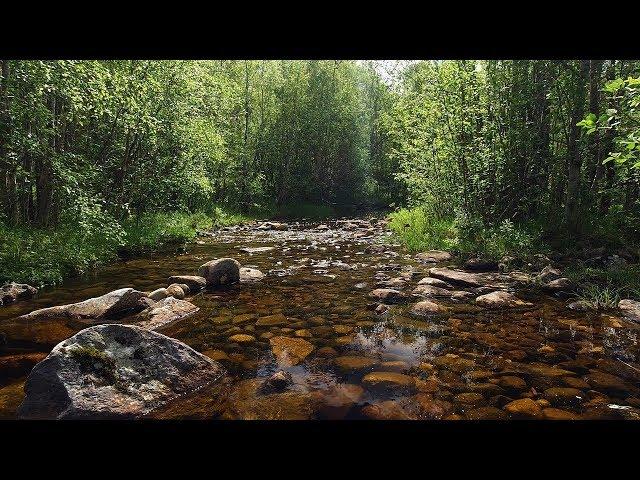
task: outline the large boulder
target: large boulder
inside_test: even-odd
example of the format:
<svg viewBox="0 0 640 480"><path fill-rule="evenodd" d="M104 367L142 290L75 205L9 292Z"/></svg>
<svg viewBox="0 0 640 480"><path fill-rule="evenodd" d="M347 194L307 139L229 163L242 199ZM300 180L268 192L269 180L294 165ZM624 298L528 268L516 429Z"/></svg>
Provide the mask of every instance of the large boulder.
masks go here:
<svg viewBox="0 0 640 480"><path fill-rule="evenodd" d="M187 394L204 385L223 381L227 373L221 365L179 341L154 332L130 325L107 324L87 328L56 346L46 358L35 366L28 377L24 388L26 396L18 411L19 418L38 419L125 419L140 417L178 397Z"/></svg>
<svg viewBox="0 0 640 480"><path fill-rule="evenodd" d="M186 284L189 288L190 293L195 293L201 290L206 287L207 282L205 278L200 276L190 275L176 275L168 278L168 283L171 284L175 283L178 284Z"/></svg>
<svg viewBox="0 0 640 480"><path fill-rule="evenodd" d="M27 284L20 284L13 282L0 286L0 306L9 304L19 300L28 299L33 297L37 293L37 289Z"/></svg>
<svg viewBox="0 0 640 480"><path fill-rule="evenodd" d="M167 297L144 310L137 315L133 320L136 325L146 329L153 330L185 318L199 311L198 307L187 301L171 297Z"/></svg>
<svg viewBox="0 0 640 480"><path fill-rule="evenodd" d="M105 321L139 311L145 308L144 303L140 301L147 296L145 293L129 288L123 288L111 292L104 295L76 303L39 309L17 318L16 320L35 321L50 319L63 319L97 321Z"/></svg>
<svg viewBox="0 0 640 480"><path fill-rule="evenodd" d="M210 261L202 265L199 269L199 274L206 279L206 283L208 287L214 287L226 285L238 282L240 279L240 266L239 262L231 258L224 258Z"/></svg>

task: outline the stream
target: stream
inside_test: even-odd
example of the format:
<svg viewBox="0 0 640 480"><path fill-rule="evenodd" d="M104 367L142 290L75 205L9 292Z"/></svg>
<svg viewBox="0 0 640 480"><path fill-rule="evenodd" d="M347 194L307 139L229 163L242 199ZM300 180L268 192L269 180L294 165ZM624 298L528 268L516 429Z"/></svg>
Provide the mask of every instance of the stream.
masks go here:
<svg viewBox="0 0 640 480"><path fill-rule="evenodd" d="M513 290L519 298L532 305L492 310L475 304L475 295L430 299L444 307L443 312L418 317L409 310L421 299L410 295L432 266L455 266L455 260L425 264L393 242L383 223L372 217L315 222L292 222L277 230L263 223L223 228L188 245L185 253L165 253L111 264L86 277L69 280L57 288L43 289L36 298L0 308L0 324L36 309L80 301L128 286L145 292L166 286L169 275L194 275L200 265L214 258L233 257L244 267L259 268L266 276L257 282L235 284L223 290L201 292L187 299L201 309L195 314L157 330L222 363L231 378L226 386L206 387L155 410L149 417L177 419L491 419L640 419L640 368L639 325L625 320L616 312L576 312L565 307L569 300L531 290ZM0 419L15 418L28 371L18 367L16 357L39 361L50 351L60 334L71 336L78 331L77 325L55 324L34 332L31 338L23 332L6 333L0 348ZM297 363L275 356L269 339L280 336L303 339L314 347ZM407 294L407 301L391 304L386 312L369 293L376 288L394 288ZM261 385L278 370L290 375L290 383L285 389L265 392Z"/></svg>

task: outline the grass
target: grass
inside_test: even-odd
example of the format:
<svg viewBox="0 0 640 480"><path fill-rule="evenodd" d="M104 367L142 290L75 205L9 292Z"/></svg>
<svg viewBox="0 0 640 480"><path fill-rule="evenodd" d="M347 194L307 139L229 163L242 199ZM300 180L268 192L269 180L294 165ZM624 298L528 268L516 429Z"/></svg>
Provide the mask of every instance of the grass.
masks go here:
<svg viewBox="0 0 640 480"><path fill-rule="evenodd" d="M533 224L523 227L507 221L495 226L487 227L476 219L444 219L436 217L423 208L419 207L411 209L402 209L391 214L389 226L395 235L395 239L404 244L410 251L415 252L433 249L438 249L450 251L464 257L477 256L489 260L497 261L508 255L521 258L526 258L535 253L544 252L547 248L541 240L541 232L537 230Z"/></svg>
<svg viewBox="0 0 640 480"><path fill-rule="evenodd" d="M114 220L108 221L102 219L98 222L84 218L73 224L61 225L55 229L43 229L20 227L7 227L0 222L0 283L11 281L28 283L37 287L61 283L65 278L81 275L92 269L116 260L121 256L137 255L174 245L183 244L195 237L197 231L219 226L239 223L248 220L248 216L230 212L216 206L210 214L177 212L145 214L136 219L129 219L120 224Z"/></svg>
<svg viewBox="0 0 640 480"><path fill-rule="evenodd" d="M565 268L564 273L572 282L579 286L576 295L579 299L587 302L595 309L615 308L620 300L626 298L640 300L640 265L633 265L617 266L609 268L601 268L585 267L584 264L577 262Z"/></svg>

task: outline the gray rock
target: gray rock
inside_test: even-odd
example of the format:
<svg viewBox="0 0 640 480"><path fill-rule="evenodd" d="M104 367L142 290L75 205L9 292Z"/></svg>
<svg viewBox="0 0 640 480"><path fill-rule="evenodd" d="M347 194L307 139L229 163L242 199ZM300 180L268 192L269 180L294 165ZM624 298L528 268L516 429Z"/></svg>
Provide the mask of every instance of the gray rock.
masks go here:
<svg viewBox="0 0 640 480"><path fill-rule="evenodd" d="M122 288L99 297L91 298L82 302L67 305L57 306L36 310L28 314L18 317L18 320L25 320L36 321L41 319L60 318L66 318L76 320L86 320L101 321L124 315L128 313L134 313L143 309L144 305L139 302L141 298L146 297L145 293L129 288Z"/></svg>
<svg viewBox="0 0 640 480"><path fill-rule="evenodd" d="M418 285L428 285L441 288L451 289L454 287L448 283L442 280L435 278L430 277L426 277L421 279L418 283Z"/></svg>
<svg viewBox="0 0 640 480"><path fill-rule="evenodd" d="M265 275L264 273L257 269L245 267L241 267L239 272L240 276L240 282L255 282L261 280Z"/></svg>
<svg viewBox="0 0 640 480"><path fill-rule="evenodd" d="M149 293L148 297L153 300L155 301L159 301L167 297L168 295L167 289L163 288L159 288Z"/></svg>
<svg viewBox="0 0 640 480"><path fill-rule="evenodd" d="M198 307L187 301L178 299L174 297L167 297L139 313L133 320L136 325L142 328L153 330L185 318L199 311Z"/></svg>
<svg viewBox="0 0 640 480"><path fill-rule="evenodd" d="M199 274L206 279L207 285L209 287L215 287L235 283L240 280L240 263L231 258L224 258L210 261L202 265L199 270Z"/></svg>
<svg viewBox="0 0 640 480"><path fill-rule="evenodd" d="M176 276L172 276L168 278L168 283L171 284L175 283L180 284L186 284L189 288L190 293L196 293L206 287L206 280L204 277L192 275L178 275Z"/></svg>
<svg viewBox="0 0 640 480"><path fill-rule="evenodd" d="M532 304L519 299L514 295L510 293L502 291L498 291L483 295L476 298L476 303L479 305L490 308L499 308L516 307L531 306Z"/></svg>
<svg viewBox="0 0 640 480"><path fill-rule="evenodd" d="M107 324L88 328L57 345L43 361L37 364L28 376L25 386L25 398L18 411L19 418L34 419L127 419L140 417L169 402L202 386L224 381L227 373L221 365L179 341L154 332L130 325Z"/></svg>
<svg viewBox="0 0 640 480"><path fill-rule="evenodd" d="M170 296L179 299L184 299L185 295L185 292L182 287L178 284L171 284L166 290L168 296Z"/></svg>
<svg viewBox="0 0 640 480"><path fill-rule="evenodd" d="M18 300L22 300L32 298L37 293L37 289L27 284L20 284L13 282L3 285L0 289L0 305L12 303Z"/></svg>
<svg viewBox="0 0 640 480"><path fill-rule="evenodd" d="M552 281L557 279L562 278L562 273L559 269L554 268L550 265L545 266L539 274L535 278L539 283L546 284Z"/></svg>

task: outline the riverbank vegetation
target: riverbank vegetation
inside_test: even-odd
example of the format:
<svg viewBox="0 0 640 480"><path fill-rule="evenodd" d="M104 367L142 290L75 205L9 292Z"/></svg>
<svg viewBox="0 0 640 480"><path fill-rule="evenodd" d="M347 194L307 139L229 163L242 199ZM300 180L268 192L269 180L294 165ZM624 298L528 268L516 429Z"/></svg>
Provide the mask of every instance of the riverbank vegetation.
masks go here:
<svg viewBox="0 0 640 480"><path fill-rule="evenodd" d="M640 225L639 61L464 61L370 62L354 61L36 61L2 60L0 82L0 280L54 283L122 255L137 254L194 237L196 230L258 217L323 218L379 207L392 211L390 227L411 251L437 248L499 261L506 256L525 257L538 253L587 259L599 250L637 263Z"/></svg>

